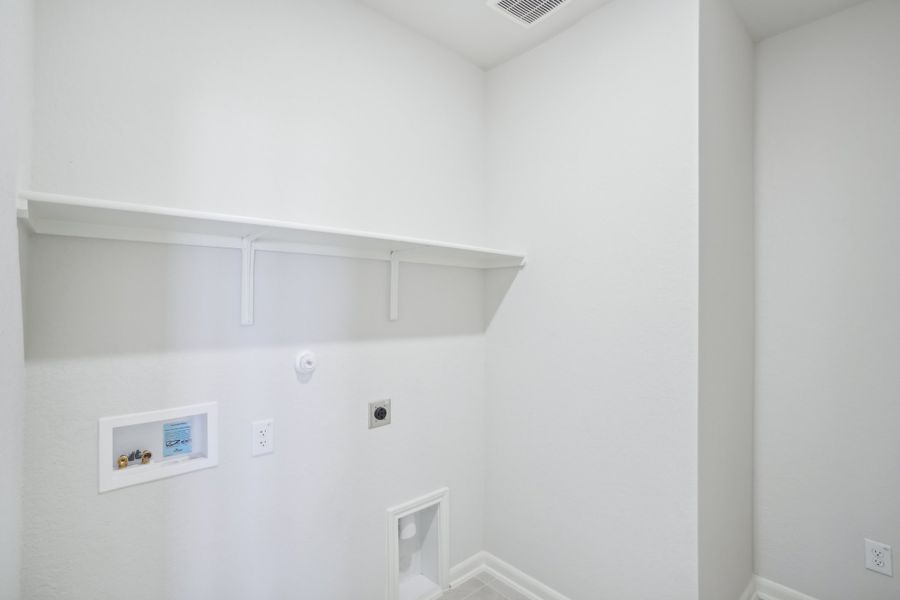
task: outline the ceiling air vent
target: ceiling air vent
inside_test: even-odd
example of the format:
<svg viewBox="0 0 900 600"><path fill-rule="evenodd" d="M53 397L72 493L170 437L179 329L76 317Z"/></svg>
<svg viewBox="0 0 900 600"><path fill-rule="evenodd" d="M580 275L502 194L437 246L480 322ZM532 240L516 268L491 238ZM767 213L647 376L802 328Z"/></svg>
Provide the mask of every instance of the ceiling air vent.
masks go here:
<svg viewBox="0 0 900 600"><path fill-rule="evenodd" d="M525 27L530 27L552 14L566 4L568 0L487 0L487 4L521 25Z"/></svg>

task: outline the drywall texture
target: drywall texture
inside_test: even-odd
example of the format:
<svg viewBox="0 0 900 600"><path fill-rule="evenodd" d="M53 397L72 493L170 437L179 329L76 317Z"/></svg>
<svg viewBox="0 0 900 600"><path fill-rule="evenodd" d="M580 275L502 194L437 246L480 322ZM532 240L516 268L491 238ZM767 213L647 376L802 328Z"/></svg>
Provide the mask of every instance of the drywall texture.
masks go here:
<svg viewBox="0 0 900 600"><path fill-rule="evenodd" d="M682 600L697 599L697 493L698 243L697 2L663 0L614 1L546 44L488 73L488 173L490 221L498 243L528 248L529 263L516 280L488 329L488 482L485 549L572 598L662 598ZM641 560L624 549L639 544Z"/></svg>
<svg viewBox="0 0 900 600"><path fill-rule="evenodd" d="M900 546L900 438L897 434L900 341L900 275L896 258L900 252L900 168L900 3L890 0L868 2L824 20L764 41L758 48L758 261L757 568L760 575L823 600L892 600L900 596L900 581L864 570L864 537Z"/></svg>
<svg viewBox="0 0 900 600"><path fill-rule="evenodd" d="M382 598L385 578L385 509L444 485L451 489L451 562L458 562L483 548L484 281L480 271L403 265L399 322L388 323L388 269L382 262L259 253L256 270L256 326L239 327L240 262L236 251L32 236L27 243L27 386L25 595L30 600L120 598L151 600L324 598ZM352 2L163 2L41 0L37 16L35 189L475 241L483 228L482 177L483 74L477 68ZM220 465L216 469L97 495L96 422L99 417L207 401L220 402ZM275 419L276 453L250 458L250 422L267 416ZM293 372L294 354L305 347L319 353L319 369L310 384L299 384ZM388 397L393 400L393 425L367 431L367 402Z"/></svg>
<svg viewBox="0 0 900 600"><path fill-rule="evenodd" d="M481 242L483 223L482 183L482 134L483 72L450 52L350 0L195 1L162 0L149 3L132 0L38 0L34 187L44 191L265 217L466 242Z"/></svg>
<svg viewBox="0 0 900 600"><path fill-rule="evenodd" d="M0 3L0 117L0 282L0 407L0 436L3 446L0 456L0 599L13 600L19 597L21 554L21 499L24 429L24 377L21 299L16 220L16 189L27 181L31 85L32 6L28 0L11 0Z"/></svg>
<svg viewBox="0 0 900 600"><path fill-rule="evenodd" d="M700 0L700 324L699 401L699 512L700 600L739 599L753 577L753 440L755 301L755 235L753 155L754 119L754 44L729 0Z"/></svg>
<svg viewBox="0 0 900 600"><path fill-rule="evenodd" d="M484 355L481 325L481 279L478 273L432 268L406 268L403 316L408 326L425 331L434 319L450 321L443 334L342 341L349 323L356 330L386 318L386 270L382 264L325 259L265 254L259 255L257 318L294 332L291 345L131 354L121 352L28 361L25 592L28 599L132 598L136 600L212 598L224 600L302 598L381 598L385 589L386 508L446 485L451 489L451 562L455 564L482 548ZM237 267L223 274L221 251L44 238L32 240L30 278L33 293L47 293L47 286L74 300L64 319L73 320L85 304L133 306L131 314L112 310L96 337L125 338L136 317L166 329L152 307L161 302L171 311L194 319L208 336L214 333L204 314L212 309L222 330L237 329ZM97 495L96 418L208 401L220 403L220 465L214 469ZM276 449L272 456L250 457L250 422L274 417ZM317 352L319 367L311 382L300 385L292 369L295 352L307 346ZM384 429L367 430L367 401L392 398L393 423ZM178 265L178 289L169 289L163 273ZM452 309L441 303L440 296L456 299ZM52 265L64 255L66 267ZM216 307L223 300L231 311Z"/></svg>

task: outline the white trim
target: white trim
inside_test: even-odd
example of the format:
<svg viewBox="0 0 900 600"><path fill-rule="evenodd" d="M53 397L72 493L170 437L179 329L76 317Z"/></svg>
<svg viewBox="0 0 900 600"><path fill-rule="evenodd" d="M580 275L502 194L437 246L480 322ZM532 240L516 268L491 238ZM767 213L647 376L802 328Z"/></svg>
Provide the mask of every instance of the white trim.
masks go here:
<svg viewBox="0 0 900 600"><path fill-rule="evenodd" d="M493 576L506 585L517 591L530 600L570 600L566 596L528 575L499 558L488 552L482 551L474 555L455 566L451 569L452 579L452 587L456 587L467 580L481 573L487 573Z"/></svg>
<svg viewBox="0 0 900 600"><path fill-rule="evenodd" d="M818 599L761 577L756 577L756 598L759 600L816 600Z"/></svg>
<svg viewBox="0 0 900 600"><path fill-rule="evenodd" d="M488 554L485 571L493 575L503 582L532 600L570 600L566 596L493 555Z"/></svg>
<svg viewBox="0 0 900 600"><path fill-rule="evenodd" d="M399 538L398 533L399 521L403 517L433 506L437 506L438 546L438 585L442 592L450 588L450 579L449 558L450 554L449 535L449 488L445 487L415 499L388 509L387 514L387 575L386 596L387 600L399 600ZM434 598L440 597L435 593ZM427 600L433 600L430 596Z"/></svg>
<svg viewBox="0 0 900 600"><path fill-rule="evenodd" d="M451 588L457 587L466 581L482 573L488 573L510 587L516 590L530 600L569 600L567 597L488 552L482 550L454 566L450 571L452 584ZM815 598L758 576L754 576L739 600L819 600Z"/></svg>
<svg viewBox="0 0 900 600"><path fill-rule="evenodd" d="M454 566L450 570L451 588L457 587L469 579L484 571L488 552L480 551Z"/></svg>
<svg viewBox="0 0 900 600"><path fill-rule="evenodd" d="M756 577L752 576L743 594L741 595L740 600L757 600L756 591Z"/></svg>

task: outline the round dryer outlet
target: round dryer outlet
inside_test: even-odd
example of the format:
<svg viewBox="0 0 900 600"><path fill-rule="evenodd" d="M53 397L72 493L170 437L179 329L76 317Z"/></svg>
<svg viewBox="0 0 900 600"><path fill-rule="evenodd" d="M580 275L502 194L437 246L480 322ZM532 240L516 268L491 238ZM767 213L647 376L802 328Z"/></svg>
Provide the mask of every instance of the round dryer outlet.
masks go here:
<svg viewBox="0 0 900 600"><path fill-rule="evenodd" d="M391 399L376 401L369 403L369 429L385 426L391 424Z"/></svg>

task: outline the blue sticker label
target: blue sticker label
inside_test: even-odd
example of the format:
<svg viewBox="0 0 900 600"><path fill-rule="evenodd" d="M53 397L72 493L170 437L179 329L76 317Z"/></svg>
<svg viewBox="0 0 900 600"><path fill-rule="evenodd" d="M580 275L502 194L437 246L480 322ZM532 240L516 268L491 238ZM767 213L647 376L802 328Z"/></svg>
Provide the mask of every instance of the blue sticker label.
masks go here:
<svg viewBox="0 0 900 600"><path fill-rule="evenodd" d="M167 457L182 454L190 454L192 451L191 426L190 422L185 421L169 423L164 424L164 447L163 456Z"/></svg>

